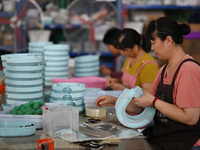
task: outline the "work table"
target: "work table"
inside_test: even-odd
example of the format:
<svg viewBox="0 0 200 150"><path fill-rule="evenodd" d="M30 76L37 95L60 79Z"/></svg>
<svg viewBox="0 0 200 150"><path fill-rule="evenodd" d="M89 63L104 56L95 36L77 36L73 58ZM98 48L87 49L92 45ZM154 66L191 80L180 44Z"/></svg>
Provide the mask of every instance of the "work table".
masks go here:
<svg viewBox="0 0 200 150"><path fill-rule="evenodd" d="M0 149L3 150L11 150L9 149L16 150L34 150L38 149L37 146L37 139L44 138L51 138L44 134L42 130L37 130L34 135L23 137L12 137L6 138L0 137ZM102 149L109 150L152 150L150 146L144 138L135 138L131 139L117 140L113 143L117 143L119 145L110 147L107 146ZM53 138L54 140L54 149L57 150L70 150L74 149L79 150L84 150L85 148L76 143L71 143L61 139L62 138Z"/></svg>
<svg viewBox="0 0 200 150"><path fill-rule="evenodd" d="M60 138L54 138L50 137L44 133L42 129L37 129L35 133L35 134L29 136L19 137L0 137L0 149L3 150L11 150L9 149L16 150L34 150L38 149L37 146L37 139L41 139L50 138L54 139L54 149L57 150L70 150L74 149L79 150L83 150L86 148L82 146L81 146L77 143L71 143L64 140ZM107 140L102 142L107 143L115 143L119 145L117 146L112 146L110 147L106 146L102 149L109 150L152 150L151 146L150 145L146 140L145 138L132 138L132 139L112 140ZM84 117L84 112L82 113L80 113L80 122L86 121L88 118L89 117ZM2 99L1 103L2 105L5 101L4 97L4 94L2 94Z"/></svg>

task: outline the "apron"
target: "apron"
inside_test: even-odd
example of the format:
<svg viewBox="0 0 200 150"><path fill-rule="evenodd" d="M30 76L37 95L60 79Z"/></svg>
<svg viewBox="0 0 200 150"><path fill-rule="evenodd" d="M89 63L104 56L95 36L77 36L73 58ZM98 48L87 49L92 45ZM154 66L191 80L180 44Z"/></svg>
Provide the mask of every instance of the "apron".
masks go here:
<svg viewBox="0 0 200 150"><path fill-rule="evenodd" d="M146 128L143 132L144 135L147 136L147 139L155 149L156 150L189 150L200 138L200 118L197 124L191 126L174 121L163 115L160 111L156 110L156 113L154 117L154 126L150 126ZM182 61L176 71L171 84L169 85L163 83L164 74L166 69L167 65L163 68L161 75L161 80L157 88L156 97L166 102L173 104L173 91L176 75L177 75L179 70L183 63L190 61L194 62L198 64L197 62L192 59L187 59L183 61Z"/></svg>
<svg viewBox="0 0 200 150"><path fill-rule="evenodd" d="M157 65L158 65L156 62L152 61L145 61L140 67L138 71L135 76L130 74L129 72L128 74L128 70L127 72L129 66L130 66L131 59L129 59L129 61L122 76L122 83L128 88L134 88L136 83L137 78L141 70L145 65L149 63L153 63Z"/></svg>

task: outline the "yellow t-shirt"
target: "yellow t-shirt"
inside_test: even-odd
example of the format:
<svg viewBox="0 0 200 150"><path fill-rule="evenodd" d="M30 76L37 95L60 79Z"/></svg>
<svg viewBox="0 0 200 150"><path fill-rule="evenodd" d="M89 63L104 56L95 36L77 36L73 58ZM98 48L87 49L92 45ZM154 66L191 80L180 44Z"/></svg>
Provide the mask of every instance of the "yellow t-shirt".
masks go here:
<svg viewBox="0 0 200 150"><path fill-rule="evenodd" d="M141 84L144 83L149 82L153 82L159 69L159 68L156 64L152 63L147 63L141 70L139 73L139 74L136 81L136 85L141 87ZM146 53L145 55L132 66L131 67L129 66L127 70L128 73L134 76L135 76L139 69L142 64L146 61L153 61L157 62L156 61L149 53ZM121 71L124 72L128 64L130 58L127 58L127 59Z"/></svg>

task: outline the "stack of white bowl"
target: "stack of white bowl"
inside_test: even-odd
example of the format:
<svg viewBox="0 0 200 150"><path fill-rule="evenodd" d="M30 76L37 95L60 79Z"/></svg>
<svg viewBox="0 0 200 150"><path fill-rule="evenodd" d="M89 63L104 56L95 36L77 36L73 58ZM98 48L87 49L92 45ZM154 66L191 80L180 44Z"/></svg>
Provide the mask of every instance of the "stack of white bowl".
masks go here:
<svg viewBox="0 0 200 150"><path fill-rule="evenodd" d="M45 86L51 86L52 84L51 80L55 78L68 78L69 73L68 68L68 62L70 57L69 56L69 45L61 44L51 44L53 45L48 45L43 47L44 49L44 55L43 53L44 61L44 82Z"/></svg>
<svg viewBox="0 0 200 150"><path fill-rule="evenodd" d="M83 99L84 99L85 84L79 83L56 83L52 85L52 92L51 90L49 101L52 103L59 103L67 105L70 105L75 107L79 109L79 112L83 111L84 109L85 108Z"/></svg>
<svg viewBox="0 0 200 150"><path fill-rule="evenodd" d="M50 42L29 42L28 46L29 45L28 49L30 54L31 53L32 53L38 56L43 57L43 51L44 51L43 47L47 45L51 45L54 43Z"/></svg>
<svg viewBox="0 0 200 150"><path fill-rule="evenodd" d="M1 56L3 64L5 76L5 82L6 88L5 86L6 96L6 103L8 104L12 104L17 102L20 103L25 103L31 101L31 100L38 101L43 99L43 60L42 58L32 54L11 54L3 55Z"/></svg>
<svg viewBox="0 0 200 150"><path fill-rule="evenodd" d="M99 76L99 63L100 65L99 59L99 55L83 55L85 56L81 56L75 57L75 63L74 76L77 77L94 76Z"/></svg>

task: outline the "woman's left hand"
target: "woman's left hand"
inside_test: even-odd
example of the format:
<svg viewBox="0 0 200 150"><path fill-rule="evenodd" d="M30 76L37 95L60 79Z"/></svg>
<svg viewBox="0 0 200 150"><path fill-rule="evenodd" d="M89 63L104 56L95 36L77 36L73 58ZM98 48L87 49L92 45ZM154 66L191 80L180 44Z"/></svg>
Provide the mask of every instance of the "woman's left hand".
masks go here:
<svg viewBox="0 0 200 150"><path fill-rule="evenodd" d="M142 97L138 98L134 98L135 104L141 107L147 107L152 106L153 101L155 97L151 94L145 90L143 88L144 94Z"/></svg>

